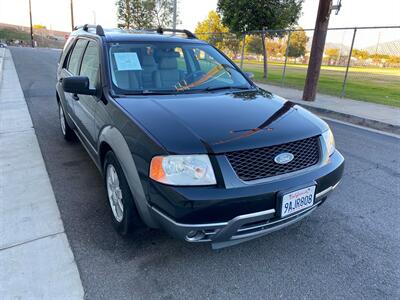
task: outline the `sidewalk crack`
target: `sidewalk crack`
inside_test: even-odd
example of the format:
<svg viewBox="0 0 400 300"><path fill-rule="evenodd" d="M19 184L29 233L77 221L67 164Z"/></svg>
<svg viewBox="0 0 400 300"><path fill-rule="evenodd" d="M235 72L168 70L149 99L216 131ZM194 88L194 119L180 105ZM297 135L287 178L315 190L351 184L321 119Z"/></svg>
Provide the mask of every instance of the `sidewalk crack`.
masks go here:
<svg viewBox="0 0 400 300"><path fill-rule="evenodd" d="M16 247L33 242L50 237L52 237L66 232L62 231L60 232L58 232L51 234L43 236L33 239L22 242L8 246L4 247L5 248L0 248L0 251L7 250Z"/></svg>

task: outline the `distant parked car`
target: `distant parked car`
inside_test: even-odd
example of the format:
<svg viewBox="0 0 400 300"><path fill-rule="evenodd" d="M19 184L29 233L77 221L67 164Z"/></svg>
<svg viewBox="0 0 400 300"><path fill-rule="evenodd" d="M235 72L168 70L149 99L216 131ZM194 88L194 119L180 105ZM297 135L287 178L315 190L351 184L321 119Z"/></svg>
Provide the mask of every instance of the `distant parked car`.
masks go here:
<svg viewBox="0 0 400 300"><path fill-rule="evenodd" d="M7 48L7 45L4 43L0 43L0 48Z"/></svg>
<svg viewBox="0 0 400 300"><path fill-rule="evenodd" d="M344 159L336 149L332 132L324 121L297 105L259 88L228 58L220 51L186 31L175 30L173 35L164 34L167 30L129 33L119 30L104 31L102 27L85 25L71 33L59 61L56 87L61 130L65 139L70 140L74 135L78 137L103 175L113 223L119 234L126 235L143 221L149 227L162 228L175 237L190 242L211 242L214 248L222 248L255 238L297 222L309 214L326 200L328 194L338 185L343 173Z"/></svg>

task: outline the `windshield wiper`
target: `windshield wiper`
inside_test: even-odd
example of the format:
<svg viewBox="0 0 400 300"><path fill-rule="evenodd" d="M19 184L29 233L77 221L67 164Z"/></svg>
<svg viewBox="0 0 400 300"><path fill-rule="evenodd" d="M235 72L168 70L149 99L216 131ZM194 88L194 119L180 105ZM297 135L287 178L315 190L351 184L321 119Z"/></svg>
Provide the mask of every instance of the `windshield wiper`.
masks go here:
<svg viewBox="0 0 400 300"><path fill-rule="evenodd" d="M174 90L141 90L137 91L131 91L121 94L125 96L138 95L165 95L176 94L178 93Z"/></svg>
<svg viewBox="0 0 400 300"><path fill-rule="evenodd" d="M238 86L221 86L219 87L208 87L205 89L203 90L208 91L226 90L250 90L251 88L252 87Z"/></svg>

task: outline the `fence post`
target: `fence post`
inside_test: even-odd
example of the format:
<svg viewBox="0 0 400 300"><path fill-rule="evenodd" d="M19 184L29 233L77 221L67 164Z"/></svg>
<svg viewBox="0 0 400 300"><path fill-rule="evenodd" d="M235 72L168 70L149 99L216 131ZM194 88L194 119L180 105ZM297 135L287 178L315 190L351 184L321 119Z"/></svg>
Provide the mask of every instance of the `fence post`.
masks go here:
<svg viewBox="0 0 400 300"><path fill-rule="evenodd" d="M245 45L245 41L246 33L243 34L242 45L241 54L240 69L243 70L243 65L244 55Z"/></svg>
<svg viewBox="0 0 400 300"><path fill-rule="evenodd" d="M357 28L354 28L354 30L351 45L349 53L349 55L346 68L345 74L342 87L341 93L340 97L343 98L345 94L345 90L347 81L349 66L350 66L352 53L355 39L357 31Z"/></svg>
<svg viewBox="0 0 400 300"><path fill-rule="evenodd" d="M267 79L268 78L267 65L268 54L267 53L266 36L266 27L263 27L262 32L262 38L263 56L263 78Z"/></svg>
<svg viewBox="0 0 400 300"><path fill-rule="evenodd" d="M285 53L285 60L283 70L282 76L281 85L284 86L285 77L287 61L288 59L289 48L290 42L291 32L293 31L289 30L288 37L287 45Z"/></svg>

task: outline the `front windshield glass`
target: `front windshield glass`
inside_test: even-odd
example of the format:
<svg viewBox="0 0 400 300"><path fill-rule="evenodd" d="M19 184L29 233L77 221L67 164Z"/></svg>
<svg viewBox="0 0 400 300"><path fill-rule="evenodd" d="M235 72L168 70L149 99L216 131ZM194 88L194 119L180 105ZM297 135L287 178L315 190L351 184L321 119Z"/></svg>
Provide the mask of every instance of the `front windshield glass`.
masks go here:
<svg viewBox="0 0 400 300"><path fill-rule="evenodd" d="M213 47L206 45L183 43L179 44L175 43L154 42L152 43L113 43L109 45L110 68L113 87L117 94L166 93L182 93L200 91L207 91L227 89L248 89L252 87L241 73Z"/></svg>

